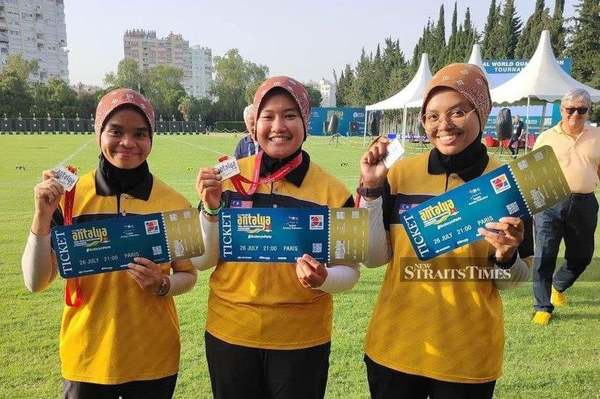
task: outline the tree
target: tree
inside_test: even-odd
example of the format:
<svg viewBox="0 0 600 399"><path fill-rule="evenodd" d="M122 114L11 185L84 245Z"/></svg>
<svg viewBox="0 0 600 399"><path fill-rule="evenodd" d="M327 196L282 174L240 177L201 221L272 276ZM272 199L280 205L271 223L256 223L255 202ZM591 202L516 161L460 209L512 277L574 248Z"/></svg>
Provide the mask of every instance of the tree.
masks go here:
<svg viewBox="0 0 600 399"><path fill-rule="evenodd" d="M169 117L180 114L178 109L181 98L187 96L181 82L184 72L180 69L166 65L158 65L148 70L145 77L147 83L145 95L153 105L158 116Z"/></svg>
<svg viewBox="0 0 600 399"><path fill-rule="evenodd" d="M574 23L569 38L569 48L566 53L573 58L573 77L581 81L588 83L596 82L596 88L600 88L600 53L598 50L598 43L600 36L600 2L597 0L581 0L576 7L576 15L574 18Z"/></svg>
<svg viewBox="0 0 600 399"><path fill-rule="evenodd" d="M313 107L320 107L321 105L322 100L322 96L319 90L315 87L309 84L305 84L304 86L309 96L310 106Z"/></svg>
<svg viewBox="0 0 600 399"><path fill-rule="evenodd" d="M76 92L63 80L56 78L52 78L45 84L39 83L33 84L33 92L34 102L31 111L38 116L45 116L47 113L54 117L58 117L62 115L66 117L72 118L78 115L79 111L79 104ZM81 114L80 117L89 117L89 115Z"/></svg>
<svg viewBox="0 0 600 399"><path fill-rule="evenodd" d="M354 73L351 66L348 64L346 64L344 69L341 74L339 79L336 84L337 85L336 98L336 104L339 106L352 105L351 95L352 87L354 80Z"/></svg>
<svg viewBox="0 0 600 399"><path fill-rule="evenodd" d="M498 23L498 14L499 10L496 5L496 0L492 0L490 5L486 22L483 33L484 39L482 45L482 52L485 57L489 58L493 58L493 35L494 29Z"/></svg>
<svg viewBox="0 0 600 399"><path fill-rule="evenodd" d="M116 73L111 72L106 74L104 80L105 85L110 89L119 88L121 87L136 90L145 94L146 89L148 84L146 74L140 70L139 66L134 59L125 58L119 62Z"/></svg>
<svg viewBox="0 0 600 399"><path fill-rule="evenodd" d="M372 103L370 96L371 90L370 91L371 86L374 82L371 80L372 64L371 57L367 55L363 47L361 54L361 56L355 69L355 78L351 88L350 103L353 104L368 104Z"/></svg>
<svg viewBox="0 0 600 399"><path fill-rule="evenodd" d="M28 83L29 76L37 71L37 62L33 61L28 61L17 55L12 55L8 57L3 69L0 73L0 101L2 113L1 117L17 117L18 115L27 116L30 114L33 103L33 98L30 86Z"/></svg>
<svg viewBox="0 0 600 399"><path fill-rule="evenodd" d="M37 74L39 67L37 60L27 60L23 58L19 55L8 55L6 62L2 69L2 74L13 74L19 78L25 81L29 79L31 75Z"/></svg>
<svg viewBox="0 0 600 399"><path fill-rule="evenodd" d="M0 117L17 117L19 114L25 116L30 114L30 111L33 104L33 98L27 81L23 79L15 73L4 73L4 70L0 75L0 103L2 105Z"/></svg>
<svg viewBox="0 0 600 399"><path fill-rule="evenodd" d="M565 0L555 0L555 5L550 28L551 32L552 42L554 52L557 57L561 57L565 50L566 46L565 39L566 31L564 27L564 22L563 18L564 6Z"/></svg>
<svg viewBox="0 0 600 399"><path fill-rule="evenodd" d="M544 29L549 29L551 25L551 20L549 15L549 11L545 6L544 0L536 0L536 3L534 13L530 16L520 37L515 52L515 57L520 58L527 59L531 58L537 47L541 34Z"/></svg>
<svg viewBox="0 0 600 399"><path fill-rule="evenodd" d="M211 93L215 96L217 100L215 105L220 118L228 120L241 120L244 107L249 102L250 92L249 87L258 87L257 83L264 81L269 69L265 66L255 64L242 58L237 49L231 49L223 57L215 57L214 61L215 67L215 80Z"/></svg>
<svg viewBox="0 0 600 399"><path fill-rule="evenodd" d="M262 82L263 81L258 79L253 82L249 83L246 88L245 97L247 105L248 104L253 104L254 101L254 97L258 88L262 83Z"/></svg>
<svg viewBox="0 0 600 399"><path fill-rule="evenodd" d="M430 49L430 54L432 58L433 62L433 67L436 71L442 68L445 64L446 43L445 34L445 18L444 5L442 4L439 11L438 21L433 31L432 41L432 45Z"/></svg>
<svg viewBox="0 0 600 399"><path fill-rule="evenodd" d="M522 23L516 12L514 4L514 0L506 0L502 12L499 19L497 41L498 39L498 52L495 56L499 58L503 58L510 59L514 58L516 47L519 39Z"/></svg>

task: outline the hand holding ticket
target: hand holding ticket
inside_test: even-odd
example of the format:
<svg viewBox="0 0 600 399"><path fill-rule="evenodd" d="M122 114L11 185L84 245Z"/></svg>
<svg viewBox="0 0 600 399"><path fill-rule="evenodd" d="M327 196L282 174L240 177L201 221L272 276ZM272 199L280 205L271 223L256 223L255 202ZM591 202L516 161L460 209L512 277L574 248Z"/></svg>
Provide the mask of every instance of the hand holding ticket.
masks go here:
<svg viewBox="0 0 600 399"><path fill-rule="evenodd" d="M226 180L230 178L239 174L240 170L237 160L233 158L228 158L218 163L215 167L219 172L221 176L222 180Z"/></svg>
<svg viewBox="0 0 600 399"><path fill-rule="evenodd" d="M383 162L387 169L390 169L393 164L399 159L401 158L405 151L405 150L400 141L396 138L389 143L387 147L387 155L383 158Z"/></svg>
<svg viewBox="0 0 600 399"><path fill-rule="evenodd" d="M389 140L386 138L377 137L371 144L368 149L363 155L360 160L361 176L360 180L363 187L370 188L382 187L387 175L388 168L383 161L388 155L388 148Z"/></svg>
<svg viewBox="0 0 600 399"><path fill-rule="evenodd" d="M53 169L55 177L61 185L66 191L71 191L75 185L79 177L74 173L69 170L64 166L60 166Z"/></svg>

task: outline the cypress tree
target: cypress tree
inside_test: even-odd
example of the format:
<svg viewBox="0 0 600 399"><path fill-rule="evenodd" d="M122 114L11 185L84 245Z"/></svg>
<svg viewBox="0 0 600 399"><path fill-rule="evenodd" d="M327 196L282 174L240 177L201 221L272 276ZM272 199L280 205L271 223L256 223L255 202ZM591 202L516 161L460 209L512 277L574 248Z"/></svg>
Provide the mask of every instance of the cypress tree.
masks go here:
<svg viewBox="0 0 600 399"><path fill-rule="evenodd" d="M544 0L536 0L536 3L534 13L529 17L517 44L514 57L527 59L531 58L537 47L542 31L551 27L551 23L548 9L546 9Z"/></svg>
<svg viewBox="0 0 600 399"><path fill-rule="evenodd" d="M492 42L492 35L494 28L497 24L497 18L498 20L497 11L496 0L492 0L489 9L487 18L486 23L484 27L483 35L484 39L482 45L482 51L484 55L488 58L492 58L491 50Z"/></svg>

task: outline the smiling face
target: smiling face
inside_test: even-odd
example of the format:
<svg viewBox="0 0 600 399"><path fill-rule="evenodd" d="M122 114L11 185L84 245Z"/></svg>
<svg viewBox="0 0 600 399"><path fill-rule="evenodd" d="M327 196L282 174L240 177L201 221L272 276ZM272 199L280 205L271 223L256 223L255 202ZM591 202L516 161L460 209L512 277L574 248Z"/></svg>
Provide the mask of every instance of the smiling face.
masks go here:
<svg viewBox="0 0 600 399"><path fill-rule="evenodd" d="M432 95L426 105L423 124L427 134L432 144L444 155L454 155L460 153L478 137L480 129L478 116L472 104L463 96L455 90L443 88ZM435 116L438 116L437 121Z"/></svg>
<svg viewBox="0 0 600 399"><path fill-rule="evenodd" d="M584 98L575 98L574 99L564 100L561 104L560 110L562 119L561 125L564 131L569 134L579 134L583 130L589 114L589 104ZM586 113L580 113L578 109L587 108ZM569 115L569 111L573 113Z"/></svg>
<svg viewBox="0 0 600 399"><path fill-rule="evenodd" d="M263 149L266 154L275 159L283 159L293 154L302 144L304 140L304 127L301 115L297 105L291 96L282 90L273 90L263 100L256 124L256 136L259 146Z"/></svg>
<svg viewBox="0 0 600 399"><path fill-rule="evenodd" d="M134 169L143 163L149 155L151 148L150 128L147 121L141 113L128 108L115 111L106 122L100 135L99 142L102 153L107 160L113 165L118 168L125 169Z"/></svg>

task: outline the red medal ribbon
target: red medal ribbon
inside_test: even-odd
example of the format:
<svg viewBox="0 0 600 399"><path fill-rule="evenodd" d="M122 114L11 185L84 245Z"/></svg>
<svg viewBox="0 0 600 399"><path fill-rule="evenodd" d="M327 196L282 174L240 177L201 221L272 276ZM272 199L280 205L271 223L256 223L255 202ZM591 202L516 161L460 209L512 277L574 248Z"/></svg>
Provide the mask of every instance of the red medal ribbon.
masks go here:
<svg viewBox="0 0 600 399"><path fill-rule="evenodd" d="M65 302L68 307L79 307L82 302L82 296L79 278L74 279L67 279L65 283ZM65 192L64 209L63 220L64 218L64 225L71 225L73 220L73 209L76 184L71 191ZM75 298L73 301L73 297L70 283L75 284ZM67 169L73 173L77 173L76 167L68 166Z"/></svg>
<svg viewBox="0 0 600 399"><path fill-rule="evenodd" d="M240 174L232 177L231 179L232 183L238 192L246 196L252 196L256 191L259 184L268 184L282 179L301 164L302 160L302 151L295 157L273 173L261 178L260 175L260 168L264 151L259 150L255 158L254 172L252 181L250 180ZM243 186L241 182L251 184L247 191Z"/></svg>

